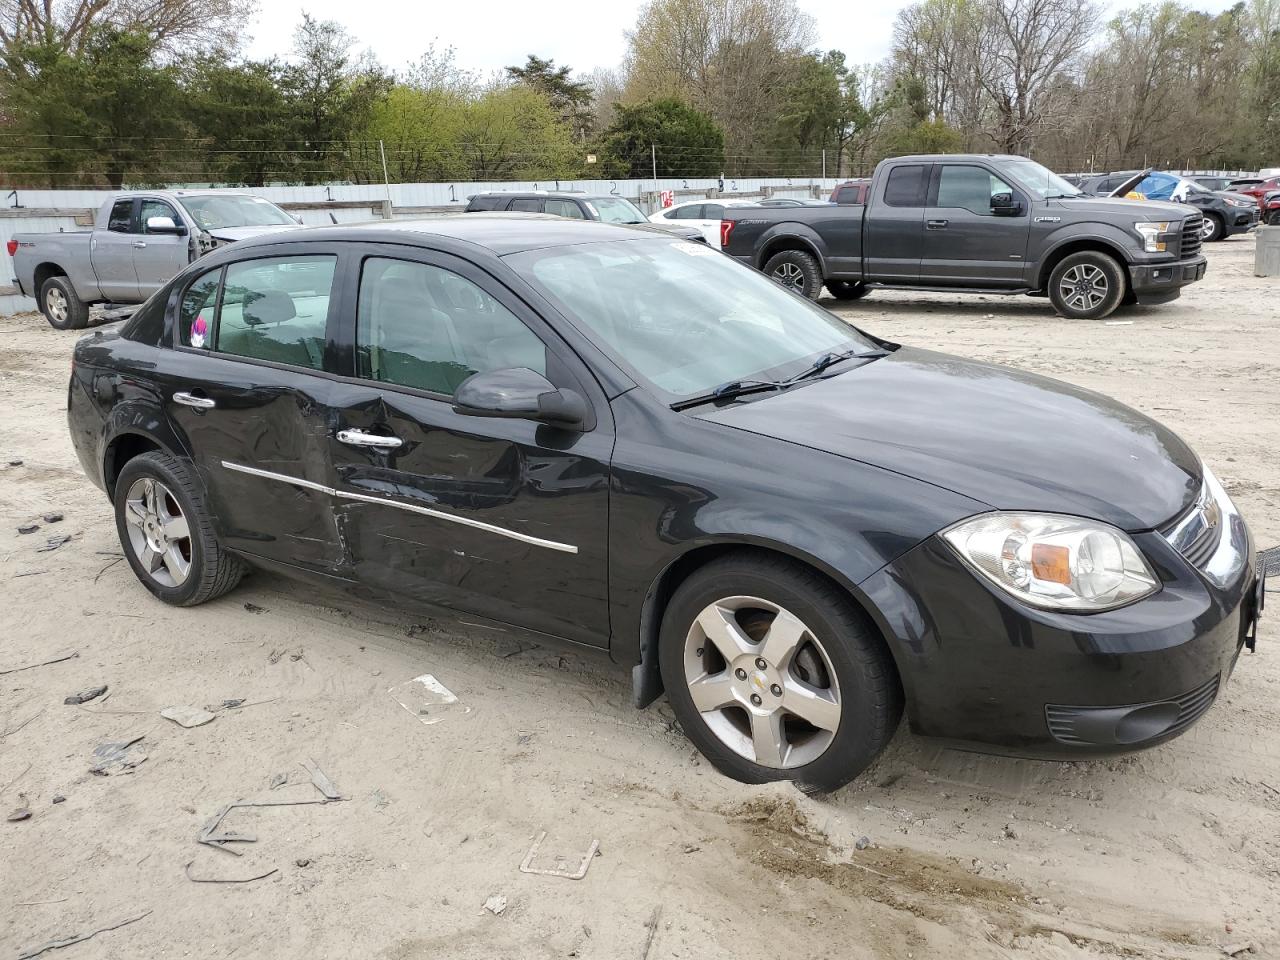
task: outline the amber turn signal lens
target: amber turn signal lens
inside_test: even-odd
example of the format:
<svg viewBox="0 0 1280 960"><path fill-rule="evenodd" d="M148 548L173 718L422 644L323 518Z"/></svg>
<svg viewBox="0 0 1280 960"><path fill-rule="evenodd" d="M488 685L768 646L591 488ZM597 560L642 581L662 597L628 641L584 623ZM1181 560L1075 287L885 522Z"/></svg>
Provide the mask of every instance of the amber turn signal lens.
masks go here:
<svg viewBox="0 0 1280 960"><path fill-rule="evenodd" d="M1066 585L1071 583L1070 552L1068 547L1060 545L1034 544L1032 550L1032 573L1039 579Z"/></svg>

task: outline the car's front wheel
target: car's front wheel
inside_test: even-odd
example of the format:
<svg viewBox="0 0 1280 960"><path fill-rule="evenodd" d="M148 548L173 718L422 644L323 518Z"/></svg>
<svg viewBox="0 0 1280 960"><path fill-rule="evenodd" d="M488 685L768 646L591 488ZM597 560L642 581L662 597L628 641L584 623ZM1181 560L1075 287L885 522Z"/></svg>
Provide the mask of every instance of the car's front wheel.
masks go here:
<svg viewBox="0 0 1280 960"><path fill-rule="evenodd" d="M69 279L63 275L48 278L41 287L39 303L41 311L51 326L59 330L86 328L89 317L89 307L79 297Z"/></svg>
<svg viewBox="0 0 1280 960"><path fill-rule="evenodd" d="M871 764L891 738L901 716L902 698L892 660L864 616L835 584L815 572L783 559L744 553L719 559L696 571L676 590L664 614L660 637L659 662L667 695L686 734L710 762L728 776L746 783L791 780L808 793L841 787Z"/></svg>
<svg viewBox="0 0 1280 960"><path fill-rule="evenodd" d="M186 463L156 450L131 459L122 469L115 483L115 510L118 535L126 557L140 582L159 599L176 606L193 606L218 597L233 588L246 572L242 561L223 550L215 534L203 492Z"/></svg>
<svg viewBox="0 0 1280 960"><path fill-rule="evenodd" d="M1110 315L1123 302L1127 288L1127 279L1124 269L1113 257L1098 251L1083 251L1065 257L1054 269L1050 276L1048 293L1052 303L1059 314L1070 319L1100 319Z"/></svg>
<svg viewBox="0 0 1280 960"><path fill-rule="evenodd" d="M1207 214L1203 216L1201 234L1202 242L1214 242L1222 239L1225 233L1225 227L1222 218L1214 214Z"/></svg>
<svg viewBox="0 0 1280 960"><path fill-rule="evenodd" d="M817 299L823 286L823 280L821 268L817 260L813 255L802 250L785 250L771 257L764 266L763 272L781 285L812 300Z"/></svg>

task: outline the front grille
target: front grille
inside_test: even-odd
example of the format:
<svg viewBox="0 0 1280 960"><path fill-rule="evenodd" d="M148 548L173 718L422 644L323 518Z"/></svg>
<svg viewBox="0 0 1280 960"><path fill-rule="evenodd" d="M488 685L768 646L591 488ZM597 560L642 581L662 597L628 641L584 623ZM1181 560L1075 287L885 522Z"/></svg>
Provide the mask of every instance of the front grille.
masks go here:
<svg viewBox="0 0 1280 960"><path fill-rule="evenodd" d="M1202 244L1202 236L1203 218L1197 215L1186 219L1183 223L1181 234L1180 255L1181 259L1189 259L1197 256L1200 252Z"/></svg>
<svg viewBox="0 0 1280 960"><path fill-rule="evenodd" d="M1163 703L1172 703L1177 705L1176 717L1170 725L1154 735L1162 737L1182 732L1206 712L1215 700L1219 689L1220 675L1216 675L1210 680L1191 691L1169 700L1115 707L1090 707L1046 705L1045 709L1046 719L1050 733L1057 740L1065 744L1076 745L1104 744L1113 745L1119 741L1107 741L1094 736L1086 737L1077 732L1078 723L1084 729L1098 730L1096 724L1090 724L1090 714L1129 712Z"/></svg>
<svg viewBox="0 0 1280 960"><path fill-rule="evenodd" d="M1171 545L1197 569L1203 570L1218 548L1225 529L1221 509L1214 497L1208 483L1204 483L1193 505L1162 532Z"/></svg>

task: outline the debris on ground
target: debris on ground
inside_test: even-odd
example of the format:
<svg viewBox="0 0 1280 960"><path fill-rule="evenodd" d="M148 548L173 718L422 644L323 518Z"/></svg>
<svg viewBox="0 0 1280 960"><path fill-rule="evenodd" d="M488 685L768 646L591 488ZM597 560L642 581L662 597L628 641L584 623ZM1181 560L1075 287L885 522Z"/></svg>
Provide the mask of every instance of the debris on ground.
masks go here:
<svg viewBox="0 0 1280 960"><path fill-rule="evenodd" d="M20 534L30 534L39 530L40 528L38 524L25 524L17 527L17 532Z"/></svg>
<svg viewBox="0 0 1280 960"><path fill-rule="evenodd" d="M73 651L49 660L17 667L0 670L0 675L4 675L31 669L42 666L54 664L78 657L78 651Z"/></svg>
<svg viewBox="0 0 1280 960"><path fill-rule="evenodd" d="M430 725L441 721L450 713L469 713L471 708L461 704L457 697L433 676L429 674L424 674L392 688L387 691L403 708L415 716L424 724Z"/></svg>
<svg viewBox="0 0 1280 960"><path fill-rule="evenodd" d="M108 685L102 685L100 686L91 688L80 693L67 696L64 700L64 704L71 705L77 705L86 703L96 699L106 693L108 689Z"/></svg>
<svg viewBox="0 0 1280 960"><path fill-rule="evenodd" d="M42 518L44 522L50 524L60 522L64 519L64 515L61 513L56 512L44 514Z"/></svg>
<svg viewBox="0 0 1280 960"><path fill-rule="evenodd" d="M143 913L111 925L102 927L83 934L74 934L70 936L49 941L39 946L30 948L18 954L17 960L30 960L48 951L65 947L87 940L99 934L115 930L138 921L149 915L152 911L148 910Z"/></svg>
<svg viewBox="0 0 1280 960"><path fill-rule="evenodd" d="M862 851L866 849L871 845L871 841L869 837L864 835L859 837L855 844L855 850Z"/></svg>
<svg viewBox="0 0 1280 960"><path fill-rule="evenodd" d="M22 466L24 461L20 459L13 459L8 461L8 466L15 467Z"/></svg>
<svg viewBox="0 0 1280 960"><path fill-rule="evenodd" d="M66 798L64 795L58 794L53 796L51 802L56 805L65 802Z"/></svg>
<svg viewBox="0 0 1280 960"><path fill-rule="evenodd" d="M192 875L190 869L194 862L193 860L186 864L184 871L189 880L199 883L248 883L263 879L277 873L279 869L274 867L268 871L259 875L242 878L225 878L197 877Z"/></svg>
<svg viewBox="0 0 1280 960"><path fill-rule="evenodd" d="M300 766L307 770L315 787L329 800L339 800L344 799L328 776L316 764L314 760L300 761Z"/></svg>
<svg viewBox="0 0 1280 960"><path fill-rule="evenodd" d="M203 709L191 706L178 705L165 708L159 712L161 716L174 722L185 728L192 728L206 724L215 719L216 715Z"/></svg>
<svg viewBox="0 0 1280 960"><path fill-rule="evenodd" d="M278 773L273 776L269 784L269 789L273 790L287 783L287 774L283 773Z"/></svg>
<svg viewBox="0 0 1280 960"><path fill-rule="evenodd" d="M20 731L42 714L45 708L42 708L31 716L14 727L0 732L0 740L5 738Z"/></svg>
<svg viewBox="0 0 1280 960"><path fill-rule="evenodd" d="M139 749L134 749L137 744L144 739L145 733L127 740L103 743L94 749L94 756L99 759L88 771L99 776L107 776L114 772L129 773L147 759L147 755Z"/></svg>
<svg viewBox="0 0 1280 960"><path fill-rule="evenodd" d="M305 868L309 866L311 862L311 860L307 858L299 858L295 860L295 865L301 868Z"/></svg>
<svg viewBox="0 0 1280 960"><path fill-rule="evenodd" d="M268 656L269 663L273 665L277 664L286 651L284 650L277 650L273 649Z"/></svg>
<svg viewBox="0 0 1280 960"><path fill-rule="evenodd" d="M237 709L245 703L245 698L237 698L223 700L221 705L223 709Z"/></svg>
<svg viewBox="0 0 1280 960"><path fill-rule="evenodd" d="M260 614L268 612L268 608L249 602L245 602L243 605L243 610L256 614Z"/></svg>
<svg viewBox="0 0 1280 960"><path fill-rule="evenodd" d="M11 812L6 818L8 822L18 822L30 819L32 815L29 809L25 807L20 807Z"/></svg>
<svg viewBox="0 0 1280 960"><path fill-rule="evenodd" d="M519 868L521 873L553 876L580 881L585 876L593 859L596 855L600 845L598 840L593 839L588 849L576 866L571 865L569 858L562 855L555 856L555 867L534 867L533 863L541 846L547 835L547 831L542 831L532 845Z"/></svg>
<svg viewBox="0 0 1280 960"><path fill-rule="evenodd" d="M483 908L496 916L501 915L507 907L508 901L505 896L494 894L487 898L483 905Z"/></svg>
<svg viewBox="0 0 1280 960"><path fill-rule="evenodd" d="M1221 949L1224 955L1230 957L1236 957L1245 953L1251 953L1255 951L1255 945L1251 942L1246 942L1241 944L1223 945Z"/></svg>
<svg viewBox="0 0 1280 960"><path fill-rule="evenodd" d="M36 552L49 552L59 548L72 540L72 535L62 535L48 538L43 546L39 547Z"/></svg>
<svg viewBox="0 0 1280 960"><path fill-rule="evenodd" d="M662 909L660 903L653 911L649 920L646 924L648 931L643 952L641 955L641 960L648 960L650 955L659 925Z"/></svg>

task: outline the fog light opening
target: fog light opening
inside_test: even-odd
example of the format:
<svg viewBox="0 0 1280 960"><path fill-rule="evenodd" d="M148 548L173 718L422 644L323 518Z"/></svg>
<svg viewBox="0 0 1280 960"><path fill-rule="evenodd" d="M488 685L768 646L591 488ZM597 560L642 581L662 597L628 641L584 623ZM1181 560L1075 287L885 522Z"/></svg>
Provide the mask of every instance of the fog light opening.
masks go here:
<svg viewBox="0 0 1280 960"><path fill-rule="evenodd" d="M1161 702L1136 708L1128 712L1116 723L1114 736L1117 743L1130 744L1147 740L1159 736L1176 723L1180 710L1179 705L1174 702Z"/></svg>

